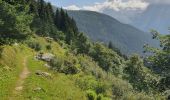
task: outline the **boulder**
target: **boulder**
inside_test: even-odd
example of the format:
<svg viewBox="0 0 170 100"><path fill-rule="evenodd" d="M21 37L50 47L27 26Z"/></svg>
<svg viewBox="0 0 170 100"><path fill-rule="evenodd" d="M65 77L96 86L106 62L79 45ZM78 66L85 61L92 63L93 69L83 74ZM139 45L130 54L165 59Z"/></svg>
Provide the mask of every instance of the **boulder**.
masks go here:
<svg viewBox="0 0 170 100"><path fill-rule="evenodd" d="M40 87L37 87L33 90L36 92L41 91L45 92L45 90L44 89Z"/></svg>
<svg viewBox="0 0 170 100"><path fill-rule="evenodd" d="M49 53L39 53L41 54L37 54L36 57L37 59L42 60L48 62L50 62L55 56L53 54Z"/></svg>
<svg viewBox="0 0 170 100"><path fill-rule="evenodd" d="M43 72L38 70L38 71L35 72L36 75L48 78L50 78L51 80L52 76L51 74L47 72Z"/></svg>
<svg viewBox="0 0 170 100"><path fill-rule="evenodd" d="M48 68L51 68L51 66L47 64L43 65Z"/></svg>

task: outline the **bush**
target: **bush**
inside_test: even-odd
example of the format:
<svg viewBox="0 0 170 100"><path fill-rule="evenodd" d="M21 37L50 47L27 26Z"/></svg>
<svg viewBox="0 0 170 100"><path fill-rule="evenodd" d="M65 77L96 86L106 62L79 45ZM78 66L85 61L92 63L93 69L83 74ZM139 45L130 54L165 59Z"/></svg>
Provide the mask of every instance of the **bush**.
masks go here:
<svg viewBox="0 0 170 100"><path fill-rule="evenodd" d="M4 48L0 46L0 57L1 59L3 49Z"/></svg>
<svg viewBox="0 0 170 100"><path fill-rule="evenodd" d="M165 98L159 95L155 95L151 94L151 95L143 93L144 92L139 93L135 93L131 92L132 93L128 92L130 93L125 93L127 94L123 96L122 99L125 100L167 100Z"/></svg>
<svg viewBox="0 0 170 100"><path fill-rule="evenodd" d="M122 69L123 71L122 63L123 65L123 60L119 55L118 57L117 53L110 49L109 49L100 43L96 43L93 47L91 51L90 50L90 55L97 63L98 61L99 66L104 70L108 72L112 72L113 74L117 76L119 75L119 76L123 74Z"/></svg>
<svg viewBox="0 0 170 100"><path fill-rule="evenodd" d="M87 93L88 100L96 100L97 96L95 92L91 90L88 90Z"/></svg>
<svg viewBox="0 0 170 100"><path fill-rule="evenodd" d="M53 68L54 69L58 71L59 72L67 74L75 74L79 72L80 71L79 68L78 64L76 62L65 59L64 59L61 57L56 57L52 60L51 60L50 64Z"/></svg>
<svg viewBox="0 0 170 100"><path fill-rule="evenodd" d="M1 31L0 38L0 42L1 46L3 44L11 44L15 42L16 41L21 41L25 39L26 39L27 36L30 35L31 31L30 26L31 23L33 18L31 14L28 14L28 10L27 7L26 7L19 3L16 5L8 4L10 3L6 2L10 0L0 0L0 27ZM18 8L22 8L22 10L20 9Z"/></svg>
<svg viewBox="0 0 170 100"><path fill-rule="evenodd" d="M102 94L100 94L97 96L97 100L103 100L103 98L104 98Z"/></svg>
<svg viewBox="0 0 170 100"><path fill-rule="evenodd" d="M64 62L64 61L61 57L59 58L60 57L57 57L53 58L50 62L50 64L53 68L54 69L58 71L60 71L62 66L63 66Z"/></svg>
<svg viewBox="0 0 170 100"><path fill-rule="evenodd" d="M130 58L127 62L126 64L127 66L124 70L124 71L126 74L126 76L125 76L133 86L136 90L141 91L149 91L151 88L154 89L156 88L159 78L157 75L156 75L149 69L143 65L143 60L137 55L135 55L131 57Z"/></svg>
<svg viewBox="0 0 170 100"><path fill-rule="evenodd" d="M65 60L64 62L64 66L62 67L61 72L65 73L66 74L75 74L79 72L79 70L78 66L75 65L77 64L74 64L70 61L69 60Z"/></svg>
<svg viewBox="0 0 170 100"><path fill-rule="evenodd" d="M49 50L51 50L51 45L46 45L46 49Z"/></svg>
<svg viewBox="0 0 170 100"><path fill-rule="evenodd" d="M55 32L57 33L52 34L52 36L54 39L55 40L65 40L65 34L63 32L59 31Z"/></svg>
<svg viewBox="0 0 170 100"><path fill-rule="evenodd" d="M37 51L40 51L42 47L41 46L38 42L29 42L28 45L29 47Z"/></svg>

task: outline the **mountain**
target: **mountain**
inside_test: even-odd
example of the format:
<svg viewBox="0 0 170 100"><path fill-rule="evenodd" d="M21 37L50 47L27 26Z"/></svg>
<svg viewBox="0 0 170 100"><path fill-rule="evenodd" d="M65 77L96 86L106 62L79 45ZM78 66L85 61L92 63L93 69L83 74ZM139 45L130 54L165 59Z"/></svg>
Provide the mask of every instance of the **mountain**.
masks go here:
<svg viewBox="0 0 170 100"><path fill-rule="evenodd" d="M170 22L169 18L170 14L170 6L169 4L161 3L153 3L155 4L150 4L146 9L126 10L114 11L116 10L110 9L106 9L102 12L105 14L109 15L123 23L129 24L143 31L148 32L152 29L156 29L157 30L161 33L164 34L168 34L168 27L170 27Z"/></svg>
<svg viewBox="0 0 170 100"><path fill-rule="evenodd" d="M149 5L145 11L140 14L135 18L133 19L131 24L134 26L135 26L140 29L145 31L149 31L151 29L155 29L159 31L163 34L167 34L168 32L168 27L170 27L170 22L169 18L170 14L170 5L168 4L152 4L150 5Z"/></svg>
<svg viewBox="0 0 170 100"><path fill-rule="evenodd" d="M95 12L89 11L68 11L68 14L74 18L80 31L83 32L88 35L91 39L95 41L99 41L107 43L110 41L118 48L124 53L129 53L127 54L135 53L139 53L141 54L143 50L143 45L146 43L153 44L151 45L156 45L156 41L154 41L151 39L151 35L148 33L146 33L130 25L124 24L111 17L107 15Z"/></svg>

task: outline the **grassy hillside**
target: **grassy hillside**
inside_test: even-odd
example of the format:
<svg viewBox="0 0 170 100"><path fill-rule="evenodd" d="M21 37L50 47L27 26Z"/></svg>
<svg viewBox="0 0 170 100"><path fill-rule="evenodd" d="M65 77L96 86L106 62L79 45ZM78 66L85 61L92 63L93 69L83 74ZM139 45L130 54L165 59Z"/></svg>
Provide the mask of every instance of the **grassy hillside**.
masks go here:
<svg viewBox="0 0 170 100"><path fill-rule="evenodd" d="M169 65L169 60L165 60L169 57L169 36L158 37L160 34L154 32L154 38L161 39L163 49L162 50L151 48L147 45L144 46L146 51L154 51L155 55L147 57L147 59L143 60L137 55L132 55L131 57L127 58L110 48L112 45L109 47L102 43L98 42L93 42L87 38L87 36L79 31L74 20L62 9L56 9L55 14L50 3L46 3L42 0L34 1L35 0L17 1L0 0L0 11L3 15L0 15L0 91L0 100L74 100L149 100L164 100L169 97L168 91L169 87L168 69ZM154 66L163 71L162 73L154 71ZM153 65L153 66L145 68L144 61L149 65ZM158 58L161 58L158 62Z"/></svg>
<svg viewBox="0 0 170 100"><path fill-rule="evenodd" d="M5 100L9 98L14 100L35 99L48 100L46 99L65 100L77 100L81 99L83 100L87 100L87 95L91 95L97 98L104 98L101 100L119 99L123 98L127 100L137 100L137 98L144 98L148 100L151 100L155 98L146 95L146 94L133 91L133 86L125 80L120 77L116 77L110 73L111 74L107 73L100 68L97 63L91 59L91 57L80 55L75 55L70 52L68 53L68 49L66 49L56 42L53 41L49 44L52 46L51 50L47 50L44 46L50 43L44 38L35 36L37 37L27 40L24 44L20 44L12 46L4 46L2 52L0 60L1 68L1 82L1 99ZM35 55L39 52L37 52L27 46L27 42L34 40L39 43L40 43L41 47L41 52L53 53L56 57L60 58L67 59L71 57L72 59L79 60L75 64L80 67L80 71L76 74L65 74L57 71L52 68L48 68L45 66L46 62L39 60L35 59ZM26 65L30 72L29 76L24 80L23 89L22 91L15 94L13 91L15 90L16 82L18 79L19 73L21 73L23 68L22 64L24 57L28 57L25 59L27 60ZM36 71L40 71L50 73L52 78L41 76L36 75ZM155 97L160 99L160 96Z"/></svg>
<svg viewBox="0 0 170 100"><path fill-rule="evenodd" d="M0 76L1 80L0 81L0 88L2 91L0 92L1 98L2 99L6 100L11 94L13 90L14 86L15 88L15 83L18 78L20 71L21 73L22 67L22 60L24 57L24 56L28 50L26 49L22 46L19 47L15 46L3 46L0 48L4 48L3 49L1 53L0 64L0 74L1 72Z"/></svg>
<svg viewBox="0 0 170 100"><path fill-rule="evenodd" d="M115 19L107 15L95 12L89 11L68 11L68 14L75 19L75 20L80 31L85 33L93 40L97 41L104 42L107 44L108 44L110 40L116 47L120 49L123 53L127 54L138 53L142 54L144 44L148 43L152 45L156 45L157 43L157 42L151 39L151 35L135 28L129 25L123 24L118 21Z"/></svg>
<svg viewBox="0 0 170 100"><path fill-rule="evenodd" d="M4 46L1 55L0 63L1 65L1 85L0 89L2 90L0 94L2 100L7 100L8 98L12 98L13 100L34 99L41 99L45 100L50 99L55 99L59 100L63 99L67 100L68 99L76 100L81 99L85 100L86 96L84 92L76 86L72 80L67 76L63 74L57 73L45 67L45 62L35 60L34 55L35 57L36 52L21 44L16 45L18 46ZM31 73L28 78L24 81L24 87L21 94L20 93L16 94L12 93L15 89L16 82L18 79L19 73L21 73L23 68L22 64L23 62L24 57L27 57L27 66L29 70ZM52 79L48 79L44 77L38 76L34 73L38 70L39 70L47 72L52 74ZM57 52L55 53L60 53L61 55L60 51L64 52L60 50L62 48L59 46L55 46L53 47ZM41 87L41 88L46 91L34 91L37 87ZM46 39L38 38L36 39L40 40L44 40ZM39 42L44 43L43 41L39 41ZM58 43L54 43L54 45L56 44ZM54 48L57 47L58 49Z"/></svg>

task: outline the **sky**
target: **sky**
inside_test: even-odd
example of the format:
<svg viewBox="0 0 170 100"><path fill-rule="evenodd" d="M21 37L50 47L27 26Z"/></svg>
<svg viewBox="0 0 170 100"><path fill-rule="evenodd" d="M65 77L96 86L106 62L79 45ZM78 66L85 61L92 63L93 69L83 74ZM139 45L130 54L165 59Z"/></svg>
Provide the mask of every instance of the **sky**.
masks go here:
<svg viewBox="0 0 170 100"><path fill-rule="evenodd" d="M138 9L144 10L146 9L148 5L155 3L166 3L164 4L170 3L170 0L44 0L50 2L54 5L58 7L60 7L70 10L88 10L102 12L106 9L109 9L117 11L126 10L140 10Z"/></svg>
<svg viewBox="0 0 170 100"><path fill-rule="evenodd" d="M75 5L81 7L87 5L92 5L96 2L101 2L101 3L105 1L106 0L46 0L44 1L48 1L52 3L54 4L52 5L55 5L59 7L67 7L73 5Z"/></svg>
<svg viewBox="0 0 170 100"><path fill-rule="evenodd" d="M132 20L138 15L141 15L138 13L141 13L145 11L149 5L154 4L170 4L170 0L44 0L50 2L54 5L58 7L61 7L68 10L86 10L95 11L109 15L124 23L129 24L133 22Z"/></svg>

